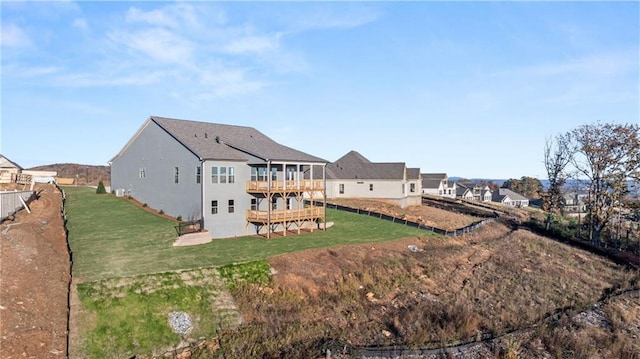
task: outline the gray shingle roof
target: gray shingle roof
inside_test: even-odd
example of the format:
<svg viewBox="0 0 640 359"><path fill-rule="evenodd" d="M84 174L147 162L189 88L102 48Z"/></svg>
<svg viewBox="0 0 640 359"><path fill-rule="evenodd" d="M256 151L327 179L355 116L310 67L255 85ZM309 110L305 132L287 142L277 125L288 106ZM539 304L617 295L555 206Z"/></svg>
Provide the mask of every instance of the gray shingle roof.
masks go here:
<svg viewBox="0 0 640 359"><path fill-rule="evenodd" d="M498 188L497 190L500 200L506 196L510 196L508 197L512 200L519 201L528 200L527 198L509 189L505 188Z"/></svg>
<svg viewBox="0 0 640 359"><path fill-rule="evenodd" d="M420 172L420 168L407 168L407 180L417 180L421 178Z"/></svg>
<svg viewBox="0 0 640 359"><path fill-rule="evenodd" d="M149 119L157 124L194 153L203 159L226 160L247 160L251 158L260 158L264 160L305 162L316 163L326 163L326 160L308 154L280 144L276 142L254 128L250 127L165 118L153 116Z"/></svg>
<svg viewBox="0 0 640 359"><path fill-rule="evenodd" d="M424 179L423 177L422 181L422 185L423 189L435 189L439 188L441 181L442 180L434 179Z"/></svg>
<svg viewBox="0 0 640 359"><path fill-rule="evenodd" d="M422 173L422 177L423 179L438 180L443 180L448 178L446 177L448 177L446 173Z"/></svg>
<svg viewBox="0 0 640 359"><path fill-rule="evenodd" d="M404 179L405 163L400 162L396 163L373 163L356 151L351 151L334 162L327 165L326 170L327 178L332 179L377 179L400 180Z"/></svg>

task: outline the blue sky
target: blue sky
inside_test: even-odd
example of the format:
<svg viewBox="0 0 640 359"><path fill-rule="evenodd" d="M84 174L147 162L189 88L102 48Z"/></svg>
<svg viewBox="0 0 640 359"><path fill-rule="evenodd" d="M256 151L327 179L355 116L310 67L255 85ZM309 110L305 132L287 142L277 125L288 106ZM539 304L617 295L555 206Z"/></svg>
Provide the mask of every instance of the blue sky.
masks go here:
<svg viewBox="0 0 640 359"><path fill-rule="evenodd" d="M24 167L63 162L106 165L150 115L250 126L286 145L332 161L354 149L374 162L404 162L425 172L446 172L451 176L495 178L545 177L542 155L545 138L592 122L638 123L640 117L639 2L127 2L11 2L1 1L1 97L0 152Z"/></svg>

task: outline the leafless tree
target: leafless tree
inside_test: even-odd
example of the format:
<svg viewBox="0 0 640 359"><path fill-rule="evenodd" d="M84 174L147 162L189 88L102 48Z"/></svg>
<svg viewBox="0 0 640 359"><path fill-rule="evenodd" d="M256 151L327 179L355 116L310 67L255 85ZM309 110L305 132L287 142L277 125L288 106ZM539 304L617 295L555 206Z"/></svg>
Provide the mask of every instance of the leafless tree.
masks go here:
<svg viewBox="0 0 640 359"><path fill-rule="evenodd" d="M565 170L572 159L575 151L571 138L571 133L560 134L553 138L546 138L544 152L544 163L549 183L549 188L546 194L545 199L547 203L546 229L549 230L553 214L557 210L562 210L564 203L563 198L562 189L568 177L566 170Z"/></svg>

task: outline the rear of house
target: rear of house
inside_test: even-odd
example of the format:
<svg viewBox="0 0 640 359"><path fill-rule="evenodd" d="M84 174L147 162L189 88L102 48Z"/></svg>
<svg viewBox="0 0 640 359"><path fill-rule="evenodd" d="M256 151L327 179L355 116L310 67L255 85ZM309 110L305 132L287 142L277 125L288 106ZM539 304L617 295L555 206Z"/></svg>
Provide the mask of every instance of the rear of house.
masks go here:
<svg viewBox="0 0 640 359"><path fill-rule="evenodd" d="M156 210L161 210L170 215L192 221L200 221L215 239L262 233L268 236L277 231L284 233L293 230L299 230L308 222L318 222L325 217L324 208L305 207L304 197L325 199L324 176L325 160L279 144L253 128L248 127L164 118L151 116L142 126L119 153L111 161L111 186L117 194L130 196ZM303 172L312 166L318 168L308 182L303 179Z"/></svg>

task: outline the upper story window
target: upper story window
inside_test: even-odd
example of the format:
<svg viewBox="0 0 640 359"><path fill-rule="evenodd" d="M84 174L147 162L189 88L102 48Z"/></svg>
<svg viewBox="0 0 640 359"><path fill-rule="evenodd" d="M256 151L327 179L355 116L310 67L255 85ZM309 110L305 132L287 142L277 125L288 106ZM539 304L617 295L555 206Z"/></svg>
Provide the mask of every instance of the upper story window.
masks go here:
<svg viewBox="0 0 640 359"><path fill-rule="evenodd" d="M225 167L221 167L219 168L220 176L220 183L226 183L227 181L227 176L226 172L227 168Z"/></svg>
<svg viewBox="0 0 640 359"><path fill-rule="evenodd" d="M218 201L216 200L212 200L211 203L211 214L217 214L218 212Z"/></svg>
<svg viewBox="0 0 640 359"><path fill-rule="evenodd" d="M235 172L234 167L229 167L228 170L228 183L235 183Z"/></svg>
<svg viewBox="0 0 640 359"><path fill-rule="evenodd" d="M218 167L212 167L211 170L211 183L218 183Z"/></svg>
<svg viewBox="0 0 640 359"><path fill-rule="evenodd" d="M278 198L274 197L273 196L271 206L272 210L277 210L277 199Z"/></svg>
<svg viewBox="0 0 640 359"><path fill-rule="evenodd" d="M139 168L139 178L145 178L146 176L146 169L144 167L140 167L142 168Z"/></svg>
<svg viewBox="0 0 640 359"><path fill-rule="evenodd" d="M277 168L275 167L271 167L271 180L273 181L277 180Z"/></svg>
<svg viewBox="0 0 640 359"><path fill-rule="evenodd" d="M174 183L179 183L179 167L174 167Z"/></svg>
<svg viewBox="0 0 640 359"><path fill-rule="evenodd" d="M251 210L258 210L258 203L256 198L251 198Z"/></svg>
<svg viewBox="0 0 640 359"><path fill-rule="evenodd" d="M196 168L196 183L201 183L201 168L202 167L198 166Z"/></svg>
<svg viewBox="0 0 640 359"><path fill-rule="evenodd" d="M339 184L339 194L344 194L344 184Z"/></svg>
<svg viewBox="0 0 640 359"><path fill-rule="evenodd" d="M266 167L259 167L258 170L258 181L266 181L267 179L267 171Z"/></svg>
<svg viewBox="0 0 640 359"><path fill-rule="evenodd" d="M257 181L258 173L258 171L256 167L251 167L251 181Z"/></svg>
<svg viewBox="0 0 640 359"><path fill-rule="evenodd" d="M235 209L234 200L228 200L228 212L230 213L234 213Z"/></svg>
<svg viewBox="0 0 640 359"><path fill-rule="evenodd" d="M416 187L415 183L410 183L410 192L413 193L416 191Z"/></svg>

